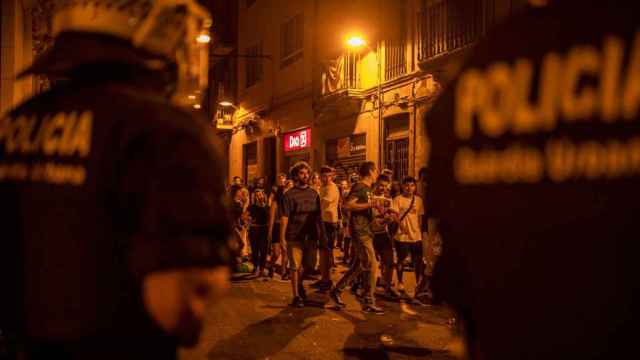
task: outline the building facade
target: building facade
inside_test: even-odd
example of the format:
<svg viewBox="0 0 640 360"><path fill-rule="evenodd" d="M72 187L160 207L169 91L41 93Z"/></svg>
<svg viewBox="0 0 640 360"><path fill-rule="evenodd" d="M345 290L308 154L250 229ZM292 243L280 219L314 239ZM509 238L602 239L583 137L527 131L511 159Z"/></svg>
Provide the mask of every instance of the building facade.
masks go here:
<svg viewBox="0 0 640 360"><path fill-rule="evenodd" d="M3 0L0 5L0 54L2 60L0 66L0 115L27 99L34 93L46 89L49 84L47 78L29 76L17 80L16 75L32 63L33 59L51 46L52 42L50 35L53 0Z"/></svg>
<svg viewBox="0 0 640 360"><path fill-rule="evenodd" d="M237 92L226 95L226 101L235 105L219 108L217 116L218 131L226 135L229 157L229 177L239 176L248 181L261 175L271 179L279 172L286 172L297 160L307 160L316 171L325 163L334 166L342 178L355 170L364 161L374 161L381 167L393 170L395 180L417 174L419 169L427 164L429 145L425 131L425 121L446 121L442 119L429 119L427 113L433 101L461 65L471 46L495 24L525 9L526 0L353 0L349 2L333 0L240 0L238 4L238 41ZM364 42L347 45L347 39L356 36Z"/></svg>

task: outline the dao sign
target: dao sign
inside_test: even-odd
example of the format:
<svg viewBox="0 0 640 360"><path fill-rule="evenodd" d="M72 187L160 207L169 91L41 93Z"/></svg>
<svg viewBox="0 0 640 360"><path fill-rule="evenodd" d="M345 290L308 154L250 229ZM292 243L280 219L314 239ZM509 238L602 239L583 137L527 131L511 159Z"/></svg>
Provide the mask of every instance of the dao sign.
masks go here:
<svg viewBox="0 0 640 360"><path fill-rule="evenodd" d="M304 129L298 130L284 134L283 143L284 141L284 153L295 151L303 150L311 146L311 128L306 128Z"/></svg>

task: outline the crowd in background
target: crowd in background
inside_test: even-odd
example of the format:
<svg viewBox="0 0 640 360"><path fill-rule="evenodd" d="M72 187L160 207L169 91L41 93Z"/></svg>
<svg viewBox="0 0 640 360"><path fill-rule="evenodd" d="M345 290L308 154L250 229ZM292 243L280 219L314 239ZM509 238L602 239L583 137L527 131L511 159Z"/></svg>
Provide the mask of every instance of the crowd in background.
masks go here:
<svg viewBox="0 0 640 360"><path fill-rule="evenodd" d="M319 173L309 170L309 180L305 183L299 182L295 175L282 173L278 174L273 185L269 185L265 177L257 177L248 187L240 177L234 177L229 187L235 230L234 244L237 251L236 271L251 273L258 278L291 281L292 272L289 265L304 267L304 274L294 282L294 305L302 306L305 295L301 277L318 280L310 286L329 293L338 305L343 304L340 294L340 287L349 286L351 291L371 312L382 313L382 309L375 306L373 292L377 286L383 289L381 296L394 301L409 301L419 306L432 300L429 284L430 274L441 248L440 237L435 235L435 223L429 217L422 199L425 191L426 169L421 169L419 179L408 177L398 181L393 181L393 172L387 168L379 172L373 166L337 179L335 169L324 165ZM289 259L290 246L281 246L281 239L281 218L295 215L283 212L283 198L294 186L312 189L316 194L320 210L318 220L322 231L304 249L304 260ZM376 254L368 261L373 270L362 266L366 251L357 240L363 231L371 235L372 243L370 252ZM335 285L331 279L331 274L340 262L354 271ZM348 205L348 200L357 197L355 193L365 189L366 194L360 199L370 205L353 210ZM358 217L351 212L357 213L365 211L372 220L365 225L366 229L358 228ZM405 289L405 272L414 273L416 289ZM296 265L300 261L305 265ZM434 227L430 233L429 226Z"/></svg>

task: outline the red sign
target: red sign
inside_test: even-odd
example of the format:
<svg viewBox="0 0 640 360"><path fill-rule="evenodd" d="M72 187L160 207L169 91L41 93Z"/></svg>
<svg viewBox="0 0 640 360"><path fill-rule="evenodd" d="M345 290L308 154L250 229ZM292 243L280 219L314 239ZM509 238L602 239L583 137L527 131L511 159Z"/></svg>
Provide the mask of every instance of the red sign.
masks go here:
<svg viewBox="0 0 640 360"><path fill-rule="evenodd" d="M284 141L284 152L300 151L309 148L311 145L311 129L309 128L302 129L284 134L283 143Z"/></svg>

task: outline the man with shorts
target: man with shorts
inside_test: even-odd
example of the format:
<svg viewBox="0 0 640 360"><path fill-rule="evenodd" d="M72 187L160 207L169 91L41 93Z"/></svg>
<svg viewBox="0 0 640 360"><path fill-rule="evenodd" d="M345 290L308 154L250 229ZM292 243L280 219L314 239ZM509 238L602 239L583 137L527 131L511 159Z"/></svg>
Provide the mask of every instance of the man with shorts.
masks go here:
<svg viewBox="0 0 640 360"><path fill-rule="evenodd" d="M384 310L376 305L374 296L377 262L373 245L373 235L371 231L372 215L371 187L377 176L377 169L375 163L368 161L361 165L359 171L361 179L352 188L346 202L346 207L351 211L351 226L354 245L356 249L356 261L346 274L341 278L330 295L338 307L343 308L345 304L341 297L341 293L348 283L357 278L360 274L364 273L368 275L364 285L365 291L363 298L363 311L367 313L384 314Z"/></svg>
<svg viewBox="0 0 640 360"><path fill-rule="evenodd" d="M392 203L392 199L387 195L387 191L390 186L390 178L381 174L376 182L372 196L373 206L373 214L374 218L371 227L374 238L374 247L376 254L382 262L382 272L381 277L385 291L385 297L391 300L397 300L400 296L391 288L394 265L394 254L393 243L388 232L387 225L389 222L397 220L396 212L391 207Z"/></svg>
<svg viewBox="0 0 640 360"><path fill-rule="evenodd" d="M393 199L393 209L400 215L400 220L399 229L394 238L398 264L398 287L399 291L404 292L403 272L404 272L404 261L408 254L410 255L416 279L416 284L419 284L423 274L424 263L423 259L422 236L422 228L421 224L424 213L424 208L422 198L416 194L416 180L411 177L406 177L402 182L403 193Z"/></svg>
<svg viewBox="0 0 640 360"><path fill-rule="evenodd" d="M321 210L319 194L309 186L311 169L306 162L298 162L291 168L291 177L297 184L283 195L282 204L280 236L281 245L287 247L293 298L291 306L296 307L303 307L306 296L303 286L303 270L311 270L315 264L310 264L311 251L317 248L317 243L323 234L321 219Z"/></svg>
<svg viewBox="0 0 640 360"><path fill-rule="evenodd" d="M328 166L321 167L321 177L322 185L320 189L322 220L326 237L320 238L320 269L322 277L318 284L319 290L330 290L332 286L332 282L330 276L330 272L333 261L333 251L336 241L339 223L338 210L340 199L340 192L338 186L334 183L333 178L335 174L335 170Z"/></svg>

